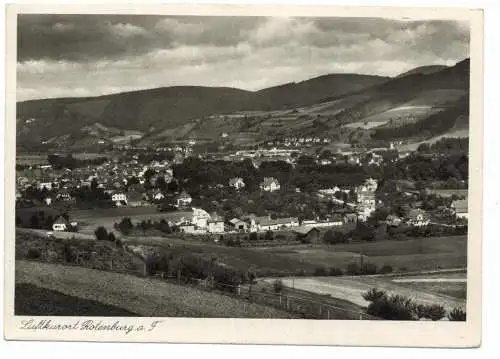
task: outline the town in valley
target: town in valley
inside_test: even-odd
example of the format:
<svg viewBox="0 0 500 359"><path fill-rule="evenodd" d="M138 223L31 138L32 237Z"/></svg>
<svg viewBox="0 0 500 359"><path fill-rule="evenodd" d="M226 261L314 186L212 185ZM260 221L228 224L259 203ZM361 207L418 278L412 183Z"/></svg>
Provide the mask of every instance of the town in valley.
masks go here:
<svg viewBox="0 0 500 359"><path fill-rule="evenodd" d="M82 97L28 98L17 103L15 216L16 236L16 315L287 318L375 320L465 320L467 259L469 164L469 61L467 52L463 57L439 66L433 60L391 75L325 74L252 91L229 87L187 85L167 86ZM33 25L26 14L20 28L27 39ZM61 17L59 32L79 22ZM149 18L130 25L148 30ZM53 23L41 16L38 27ZM26 58L18 66L30 66Z"/></svg>

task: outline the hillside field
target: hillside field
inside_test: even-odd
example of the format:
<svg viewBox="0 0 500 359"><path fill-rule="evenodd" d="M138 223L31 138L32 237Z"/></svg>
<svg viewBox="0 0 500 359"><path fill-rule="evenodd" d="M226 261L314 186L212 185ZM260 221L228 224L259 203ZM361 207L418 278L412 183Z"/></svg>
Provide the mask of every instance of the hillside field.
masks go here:
<svg viewBox="0 0 500 359"><path fill-rule="evenodd" d="M196 253L208 258L216 256L221 262L244 271L251 269L259 276L280 276L292 275L300 273L311 275L318 268L336 268L344 270L351 263L360 263L360 257L362 253L364 263L373 263L379 268L385 265L391 265L394 271L404 272L409 271L430 270L450 268L465 268L467 264L467 241L466 236L420 238L402 241L385 241L332 245L287 245L275 247L259 247L247 248L231 247L198 241L186 241L174 238L146 237L127 238L126 243L130 245L155 246L177 254L188 253Z"/></svg>
<svg viewBox="0 0 500 359"><path fill-rule="evenodd" d="M58 304L68 309L72 304L89 305L109 306L144 317L204 317L227 318L293 318L292 314L273 308L237 299L229 296L216 293L203 291L192 287L181 286L150 278L141 278L129 275L102 271L85 268L26 261L16 261L15 276L17 288L15 299L17 308L23 308L39 315L48 315L55 310L55 304L48 303L47 297L58 300ZM28 309L26 302L34 297L35 293L43 293L39 304L32 301ZM70 315L77 315L81 312L81 308L75 307ZM112 314L115 308L108 313Z"/></svg>

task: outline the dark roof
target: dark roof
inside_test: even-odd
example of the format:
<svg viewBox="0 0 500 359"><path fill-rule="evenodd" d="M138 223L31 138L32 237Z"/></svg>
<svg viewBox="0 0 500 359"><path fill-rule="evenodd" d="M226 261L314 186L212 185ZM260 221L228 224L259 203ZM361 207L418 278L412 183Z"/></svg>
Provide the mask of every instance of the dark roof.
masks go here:
<svg viewBox="0 0 500 359"><path fill-rule="evenodd" d="M319 234L319 229L315 227L310 227L300 226L302 227L297 227L292 231L295 232L297 234L302 235L306 235L310 233L312 231L318 232Z"/></svg>

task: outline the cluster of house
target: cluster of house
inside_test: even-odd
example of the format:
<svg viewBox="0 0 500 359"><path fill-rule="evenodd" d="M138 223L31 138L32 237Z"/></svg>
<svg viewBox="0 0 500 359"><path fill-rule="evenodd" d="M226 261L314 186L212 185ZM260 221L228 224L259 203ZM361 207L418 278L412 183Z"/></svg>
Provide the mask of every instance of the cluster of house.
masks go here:
<svg viewBox="0 0 500 359"><path fill-rule="evenodd" d="M260 216L250 215L244 219L238 218L234 218L226 222L220 217L216 213L210 214L205 210L198 208L192 208L192 214L188 217L182 217L176 224L181 232L191 234L211 234L234 233L240 233L261 232L294 229L301 227L308 228L319 228L340 226L357 221L354 213L336 214L330 218L323 220L304 220L301 223L297 217L279 218L272 218L269 216Z"/></svg>

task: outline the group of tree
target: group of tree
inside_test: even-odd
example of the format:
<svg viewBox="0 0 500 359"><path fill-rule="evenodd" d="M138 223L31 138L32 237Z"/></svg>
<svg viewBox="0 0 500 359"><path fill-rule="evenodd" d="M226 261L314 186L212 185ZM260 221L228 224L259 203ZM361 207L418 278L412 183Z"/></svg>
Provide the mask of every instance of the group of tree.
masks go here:
<svg viewBox="0 0 500 359"><path fill-rule="evenodd" d="M466 321L466 312L459 308L455 308L447 314L443 306L437 304L429 305L417 304L412 299L396 294L389 295L386 291L373 288L363 294L363 298L370 303L367 309L367 313L386 320L412 320L429 319L433 321L437 321L443 319L446 315L450 321Z"/></svg>
<svg viewBox="0 0 500 359"><path fill-rule="evenodd" d="M235 269L219 263L216 257L207 258L200 255L188 253L180 254L175 254L172 252L163 251L152 254L146 258L146 262L147 274L152 275L158 274L168 277L174 277L183 282L188 282L192 280L206 280L217 289L234 292L238 285L243 284L252 283L255 278L255 274L251 271L243 271Z"/></svg>
<svg viewBox="0 0 500 359"><path fill-rule="evenodd" d="M115 243L117 245L122 242L118 239L114 233L110 231L108 232L106 228L102 226L99 226L94 232L97 241L107 241Z"/></svg>
<svg viewBox="0 0 500 359"><path fill-rule="evenodd" d="M135 227L129 217L125 217L118 223L114 223L114 228L122 233L122 234L127 235L131 234L135 230L142 231L143 235L147 231L152 229L162 231L160 232L168 234L173 231L169 224L165 219L161 219L160 221L144 220L137 222Z"/></svg>

